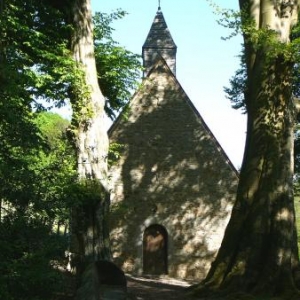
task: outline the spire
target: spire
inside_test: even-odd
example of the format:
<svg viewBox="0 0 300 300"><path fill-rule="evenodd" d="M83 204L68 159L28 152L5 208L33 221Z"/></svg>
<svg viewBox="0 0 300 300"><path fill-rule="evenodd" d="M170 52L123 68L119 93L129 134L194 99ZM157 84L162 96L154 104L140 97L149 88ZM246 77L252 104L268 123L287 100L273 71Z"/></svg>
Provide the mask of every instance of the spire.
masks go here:
<svg viewBox="0 0 300 300"><path fill-rule="evenodd" d="M145 69L144 74L144 78L150 70L154 65L158 57L161 56L165 59L168 65L174 74L176 73L176 55L177 47L173 40L168 28L161 9L159 0L159 7L145 42L142 49L143 63Z"/></svg>
<svg viewBox="0 0 300 300"><path fill-rule="evenodd" d="M161 1L159 0L158 1L158 10L161 10L161 4L160 6Z"/></svg>

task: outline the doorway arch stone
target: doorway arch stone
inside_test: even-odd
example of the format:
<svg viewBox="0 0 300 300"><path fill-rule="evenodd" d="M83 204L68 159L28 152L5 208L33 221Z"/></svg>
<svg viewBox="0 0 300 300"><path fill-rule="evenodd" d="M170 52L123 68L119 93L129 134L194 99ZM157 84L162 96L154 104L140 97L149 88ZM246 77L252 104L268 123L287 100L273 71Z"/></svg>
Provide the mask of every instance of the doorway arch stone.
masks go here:
<svg viewBox="0 0 300 300"><path fill-rule="evenodd" d="M143 235L143 273L151 275L162 275L168 273L168 234L166 229L161 225L157 224L153 224L146 228Z"/></svg>

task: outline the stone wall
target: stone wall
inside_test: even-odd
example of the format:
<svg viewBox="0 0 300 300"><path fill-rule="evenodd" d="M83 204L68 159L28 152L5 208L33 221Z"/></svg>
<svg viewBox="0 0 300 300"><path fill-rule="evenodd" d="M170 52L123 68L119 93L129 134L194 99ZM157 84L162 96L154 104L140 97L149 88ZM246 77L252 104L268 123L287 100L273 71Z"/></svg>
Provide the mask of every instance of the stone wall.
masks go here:
<svg viewBox="0 0 300 300"><path fill-rule="evenodd" d="M175 48L160 48L162 49L156 48L151 48L143 47L143 51L142 55L143 57L144 77L146 77L151 69L153 68L153 66L157 60L159 60L160 57L164 58L169 67L175 76L176 74L176 55L177 49Z"/></svg>
<svg viewBox="0 0 300 300"><path fill-rule="evenodd" d="M112 248L115 261L126 273L143 274L143 235L146 228L153 224L161 224L168 231L168 274L173 277L188 279L201 279L206 274L219 247L229 218L236 191L238 179L236 171L212 134L167 66L164 60L160 60L148 78L145 79L142 86L132 99L127 119L120 116L109 132L111 143L122 144L121 157L110 169L112 191L111 200L111 236Z"/></svg>

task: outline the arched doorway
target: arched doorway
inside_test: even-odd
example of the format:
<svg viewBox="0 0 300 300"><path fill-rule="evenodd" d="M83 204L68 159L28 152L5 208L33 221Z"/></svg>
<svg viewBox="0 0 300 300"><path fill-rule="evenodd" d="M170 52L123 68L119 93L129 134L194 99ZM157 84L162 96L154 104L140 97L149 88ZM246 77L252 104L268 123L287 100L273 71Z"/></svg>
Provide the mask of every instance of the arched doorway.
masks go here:
<svg viewBox="0 0 300 300"><path fill-rule="evenodd" d="M166 229L160 225L156 224L152 225L145 229L143 239L143 270L144 274L159 275L163 274L167 274L168 270L167 261L168 251L167 246L168 248L168 235Z"/></svg>

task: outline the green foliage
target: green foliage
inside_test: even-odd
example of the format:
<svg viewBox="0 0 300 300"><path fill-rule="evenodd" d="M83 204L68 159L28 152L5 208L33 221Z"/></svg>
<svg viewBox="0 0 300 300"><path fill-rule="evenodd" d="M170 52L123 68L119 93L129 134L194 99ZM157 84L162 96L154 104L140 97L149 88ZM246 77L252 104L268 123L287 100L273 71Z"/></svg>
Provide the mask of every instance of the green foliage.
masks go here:
<svg viewBox="0 0 300 300"><path fill-rule="evenodd" d="M29 299L52 299L54 293L62 288L62 275L55 266L64 263L64 251L67 247L68 237L54 231L54 226L61 223L68 227L69 211L66 200L66 185L70 185L74 180L75 173L74 169L75 157L72 149L68 144L64 133L68 122L55 114L42 112L33 115L32 124L36 126L37 136L43 147L39 146L26 147L26 153L14 151L15 157L10 156L7 161L1 160L0 169L1 189L0 249L0 271L2 275L0 281L0 299Z"/></svg>
<svg viewBox="0 0 300 300"><path fill-rule="evenodd" d="M218 21L219 24L234 31L224 40L230 38L238 34L242 34L245 36L245 40L251 43L256 51L259 51L263 47L268 49L267 62L271 63L279 57L287 61L290 61L293 68L293 74L292 91L294 97L300 97L300 22L293 27L290 37L291 41L289 44L280 42L276 37L277 33L267 28L256 29L253 20L246 14L246 10L244 10L237 12L233 10L222 9L211 2L211 5L220 17ZM247 110L245 100L245 94L247 94L247 72L245 52L244 46L242 49L240 56L240 67L229 81L229 87L224 87L224 89L226 96L231 102L234 109L241 109L243 113L247 113ZM299 193L299 185L297 182L299 181L300 165L300 150L299 125L299 117L298 115L295 137L295 184L296 182L295 189L296 193Z"/></svg>
<svg viewBox="0 0 300 300"><path fill-rule="evenodd" d="M241 64L240 68L236 71L234 76L229 80L230 86L231 87L224 87L224 91L226 95L227 99L231 101L233 109L240 109L245 113L246 113L246 109L244 96L246 92L247 87L246 80L247 78L245 61L243 52L241 55Z"/></svg>
<svg viewBox="0 0 300 300"><path fill-rule="evenodd" d="M35 122L37 125L43 136L47 139L48 145L49 145L51 149L55 149L57 147L61 144L63 139L65 139L65 133L70 123L68 120L64 119L59 115L55 113L48 112L45 112L41 113L37 113L36 115Z"/></svg>
<svg viewBox="0 0 300 300"><path fill-rule="evenodd" d="M223 26L232 30L234 32L224 39L228 39L239 34L243 34L247 43L251 43L254 50L258 51L261 49L268 49L266 58L266 62L271 63L278 58L284 59L286 61L290 61L294 66L293 70L294 74L293 87L293 95L297 97L300 95L300 67L298 62L300 61L300 24L294 25L291 35L291 43L285 43L278 40L276 32L267 27L257 29L253 19L252 19L247 15L246 8L238 12L230 9L222 9L217 6L212 4L216 12L220 17L218 23ZM246 112L245 98L245 93L247 93L247 72L245 54L245 50L243 46L240 56L241 61L240 68L236 71L234 76L230 80L230 87L225 87L224 90L229 100L230 100L234 109L241 109Z"/></svg>
<svg viewBox="0 0 300 300"><path fill-rule="evenodd" d="M65 191L68 198L67 203L72 209L85 206L86 207L94 207L99 204L100 199L103 192L103 187L99 181L92 179L88 179L84 180L78 181L69 184ZM82 212L83 214L83 209Z"/></svg>
<svg viewBox="0 0 300 300"><path fill-rule="evenodd" d="M116 115L128 102L132 92L136 89L140 76L140 72L142 68L139 60L140 56L136 55L122 47L113 39L112 35L114 29L110 26L113 21L120 19L126 15L125 11L119 10L116 12L109 14L97 12L93 18L94 28L94 39L96 66L98 74L98 81L101 91L105 98L105 112L111 119L115 119ZM68 95L71 101L73 111L72 126L74 127L73 131L76 135L76 125L83 124L94 115L88 101L89 88L85 86L84 73L79 65L77 68L73 67L70 87L68 91Z"/></svg>
<svg viewBox="0 0 300 300"><path fill-rule="evenodd" d="M61 274L55 266L64 262L64 250L69 239L58 230L59 223L68 226L70 207L81 205L87 199L98 204L101 187L97 182L77 183L76 164L76 156L66 136L66 131L70 123L55 114L44 112L42 102L46 101L55 106L64 105L66 99L72 98L73 92L84 100L88 92L83 83L83 72L74 62L69 49L69 39L72 28L66 23L67 17L59 1L37 0L9 0L0 3L0 164L0 273L0 299L15 300L23 299L27 300L50 299L60 286ZM111 37L112 30L110 22L125 15L120 12L109 16L95 17L95 22L97 67L100 69L99 82L107 101L107 110L110 117L125 104L135 86L139 68L138 57L119 46ZM73 108L84 104L83 100L72 104Z"/></svg>
<svg viewBox="0 0 300 300"><path fill-rule="evenodd" d="M112 119L114 119L118 111L123 108L130 98L132 92L136 89L140 76L140 72L142 68L139 60L140 56L132 53L119 45L112 37L113 29L111 25L112 22L121 18L127 14L123 11L119 10L113 13L109 14L97 12L94 17L94 24L95 28L94 32L95 44L95 53L96 63L99 79L99 85L106 100L105 110L108 116Z"/></svg>
<svg viewBox="0 0 300 300"><path fill-rule="evenodd" d="M61 289L62 278L62 274L55 269L55 262L59 261L64 255L64 250L66 246L65 240L53 234L49 225L45 225L42 219L34 218L29 214L19 215L12 213L5 216L1 223L0 230L1 243L0 244L0 270L1 274L0 281L0 298L11 300L40 300L53 299L53 293Z"/></svg>
<svg viewBox="0 0 300 300"><path fill-rule="evenodd" d="M217 23L221 26L230 29L231 31L230 35L225 37L222 37L223 40L227 40L240 34L241 34L241 16L242 12L231 9L226 9L219 6L213 1L211 0L207 0L207 1L212 9L214 14L218 16Z"/></svg>
<svg viewBox="0 0 300 300"><path fill-rule="evenodd" d="M3 14L7 18L1 18L0 25L2 32L0 39L0 43L2 46L0 57L0 68L2 69L0 73L3 77L0 81L5 87L6 92L11 96L18 95L29 104L33 104L36 108L40 108L39 99L50 101L55 100L57 106L63 105L64 101L68 96L68 90L70 83L74 81L73 73L75 66L68 48L68 39L70 31L69 26L65 25L62 14L58 11L44 4L43 1L27 1L13 0L5 3Z"/></svg>
<svg viewBox="0 0 300 300"><path fill-rule="evenodd" d="M108 163L110 166L117 162L120 157L121 152L124 148L124 145L122 144L115 143L111 143L109 147L108 159Z"/></svg>
<svg viewBox="0 0 300 300"><path fill-rule="evenodd" d="M75 152L66 135L67 129L70 124L68 121L59 116L59 115L47 112L43 112L36 115L36 122L39 126L42 136L46 141L47 147L37 155L31 158L31 168L39 181L36 187L36 191L39 196L38 200L34 204L37 210L41 207L47 213L46 217L51 219L55 218L55 222L60 223L68 220L69 212L66 200L66 187L74 182L77 176L76 171L76 159Z"/></svg>
<svg viewBox="0 0 300 300"><path fill-rule="evenodd" d="M224 87L224 89L226 96L231 102L234 109L242 109L245 114L246 110L244 99L244 95L246 91L246 81L247 77L245 56L243 48L240 57L241 61L240 68L236 71L234 76L229 81L231 87ZM218 16L217 23L221 26L231 30L231 33L227 36L221 38L224 40L228 40L238 35L243 34L242 11L236 11L232 9L228 9L222 8L214 3L213 1L207 0L214 12ZM246 23L243 29L248 30L247 28L253 26L250 22L246 27ZM247 18L243 18L245 20L250 20Z"/></svg>

